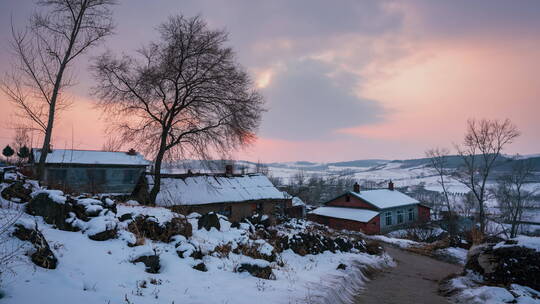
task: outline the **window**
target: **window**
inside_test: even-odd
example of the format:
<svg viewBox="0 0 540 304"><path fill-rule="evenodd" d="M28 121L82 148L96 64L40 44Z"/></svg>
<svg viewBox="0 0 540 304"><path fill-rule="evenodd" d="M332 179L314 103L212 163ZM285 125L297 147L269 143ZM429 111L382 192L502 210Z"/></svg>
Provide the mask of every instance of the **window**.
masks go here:
<svg viewBox="0 0 540 304"><path fill-rule="evenodd" d="M350 202L350 197L348 194L345 199L347 201L345 202Z"/></svg>
<svg viewBox="0 0 540 304"><path fill-rule="evenodd" d="M403 214L404 212L402 210L398 210L397 213L397 223L399 224L403 223L404 218Z"/></svg>
<svg viewBox="0 0 540 304"><path fill-rule="evenodd" d="M388 226L392 225L392 212L387 212L385 213L386 225Z"/></svg>
<svg viewBox="0 0 540 304"><path fill-rule="evenodd" d="M257 203L256 206L256 212L258 213L262 213L264 209L264 207L263 203Z"/></svg>
<svg viewBox="0 0 540 304"><path fill-rule="evenodd" d="M411 208L409 209L408 210L408 215L409 221L414 221L414 210L415 209Z"/></svg>

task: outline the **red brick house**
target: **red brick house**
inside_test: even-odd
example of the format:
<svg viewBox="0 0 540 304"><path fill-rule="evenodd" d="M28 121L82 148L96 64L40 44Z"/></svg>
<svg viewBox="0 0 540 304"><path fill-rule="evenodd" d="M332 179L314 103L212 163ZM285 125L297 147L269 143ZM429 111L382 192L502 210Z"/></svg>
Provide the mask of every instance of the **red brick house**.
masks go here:
<svg viewBox="0 0 540 304"><path fill-rule="evenodd" d="M430 220L430 208L420 204L417 200L395 189L391 181L387 189L365 190L360 192L360 186L356 183L353 190L343 194L327 202L322 206L308 213L308 219L328 226L335 229L343 229L361 231L367 234L378 234L405 227L418 222L425 222Z"/></svg>

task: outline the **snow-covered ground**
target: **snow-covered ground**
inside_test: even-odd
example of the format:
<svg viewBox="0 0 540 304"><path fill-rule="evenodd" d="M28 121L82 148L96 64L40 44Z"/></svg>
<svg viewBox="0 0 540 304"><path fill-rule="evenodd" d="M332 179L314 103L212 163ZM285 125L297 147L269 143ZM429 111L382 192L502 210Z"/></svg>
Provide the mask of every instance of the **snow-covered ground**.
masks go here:
<svg viewBox="0 0 540 304"><path fill-rule="evenodd" d="M230 223L222 218L220 231L214 228L208 231L203 228L198 231L196 215L187 218L193 227L193 234L188 240L181 235L174 237L174 242L166 243L146 239L143 245L132 247L127 245L135 236L127 230L127 224L118 221L116 217L106 217L118 225L119 238L102 241L93 241L87 237L100 227L91 223L105 216L100 216L81 224L82 232L71 232L59 230L45 223L41 217L35 217L23 213L18 222L29 228L37 226L49 243L51 249L58 259L57 269L46 269L35 266L26 255L22 257L22 263L17 264L12 275L0 287L4 295L1 303L79 303L83 304L108 303L252 303L334 303L350 301L366 280L361 269L366 267L380 268L392 265L392 259L385 255L378 256L357 252L325 252L320 254L300 256L289 249L280 253L276 262L270 262L231 252L223 257L215 250L217 246L251 243L258 244L260 253L270 253L274 248L263 240L254 240L247 224L233 229ZM164 208L139 206L132 202L118 205L117 217L127 213L153 216L160 224L179 216ZM268 280L257 278L246 272L236 272L238 265L246 262L264 266L269 265L276 279ZM195 244L204 254L203 260L208 272L202 272L191 268L202 261L191 257L179 258L177 246L191 246ZM139 256L158 253L161 267L159 273L153 274L145 272L145 264L131 262ZM31 244L12 237L9 242L21 246L24 251L31 250ZM52 191L53 198L62 204L61 193ZM96 206L88 199L86 206ZM346 265L346 269L337 269L340 264ZM294 228L301 231L304 227L300 225ZM4 209L14 213L15 209Z"/></svg>
<svg viewBox="0 0 540 304"><path fill-rule="evenodd" d="M528 287L516 284L511 284L508 289L500 287L484 285L482 277L471 272L467 272L466 276L462 276L451 279L448 283L448 287L452 292L453 296L451 298L455 303L478 304L505 304L509 303L526 304L540 304L540 293L537 291Z"/></svg>

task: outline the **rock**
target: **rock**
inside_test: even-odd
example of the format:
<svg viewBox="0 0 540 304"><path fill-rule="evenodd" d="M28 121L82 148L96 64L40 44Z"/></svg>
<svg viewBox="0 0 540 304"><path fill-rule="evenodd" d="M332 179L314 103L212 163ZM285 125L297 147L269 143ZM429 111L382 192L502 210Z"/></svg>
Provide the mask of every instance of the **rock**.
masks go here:
<svg viewBox="0 0 540 304"><path fill-rule="evenodd" d="M208 232L213 227L217 229L218 230L220 230L220 223L218 215L212 212L201 216L198 220L198 229L205 228Z"/></svg>
<svg viewBox="0 0 540 304"><path fill-rule="evenodd" d="M288 236L282 236L278 243L278 244L282 251L287 249L291 249L297 254L303 256L307 254L319 254L327 250L335 253L337 251L349 252L353 249L357 250L361 252L367 252L363 242L341 237L332 238L316 232L311 232L307 233L301 232L290 237Z"/></svg>
<svg viewBox="0 0 540 304"><path fill-rule="evenodd" d="M42 216L45 222L49 224L54 225L60 230L73 231L77 230L65 221L70 217L70 212L74 212L71 204L67 201L62 204L56 202L51 199L48 194L44 193L40 193L33 198L26 206L25 212L32 215L37 216Z"/></svg>
<svg viewBox="0 0 540 304"><path fill-rule="evenodd" d="M260 265L248 263L243 263L237 268L237 272L243 272L247 271L249 273L253 276L256 277L263 279L275 279L275 275L274 275L270 266L261 267Z"/></svg>
<svg viewBox="0 0 540 304"><path fill-rule="evenodd" d="M348 266L342 263L340 263L337 267L336 269L339 270L346 270L347 267Z"/></svg>
<svg viewBox="0 0 540 304"><path fill-rule="evenodd" d="M92 235L88 235L88 236L91 240L98 241L105 241L111 239L113 239L117 237L117 230L115 229L111 229L109 230L105 230Z"/></svg>
<svg viewBox="0 0 540 304"><path fill-rule="evenodd" d="M365 244L366 252L367 253L371 255L380 255L384 250L380 243L376 241L370 241Z"/></svg>
<svg viewBox="0 0 540 304"><path fill-rule="evenodd" d="M153 254L155 255L143 255L132 261L132 263L137 263L141 262L145 264L146 268L145 269L146 272L151 273L159 273L160 267L160 262L159 255Z"/></svg>
<svg viewBox="0 0 540 304"><path fill-rule="evenodd" d="M169 222L160 225L160 224L156 218L151 216L146 216L138 215L128 226L129 231L137 235L146 237L153 240L165 242L171 242L174 235L182 235L189 238L192 234L192 228L190 223L182 217L174 218Z"/></svg>
<svg viewBox="0 0 540 304"><path fill-rule="evenodd" d="M34 245L35 251L31 256L31 259L34 264L40 267L48 269L56 269L58 261L54 254L51 250L48 243L45 238L41 232L35 229L30 229L20 224L15 224L15 229L13 235L21 240L30 242Z"/></svg>
<svg viewBox="0 0 540 304"><path fill-rule="evenodd" d="M496 248L494 243L482 244L471 248L468 254L467 262L465 268L476 272L482 275L485 281L492 284L501 284L505 285L516 284L527 286L537 290L540 290L540 276L537 275L540 273L540 253L534 249L520 246L510 241L502 247Z"/></svg>
<svg viewBox="0 0 540 304"><path fill-rule="evenodd" d="M128 220L132 220L133 218L133 214L131 213L126 213L119 217L119 221L122 222Z"/></svg>
<svg viewBox="0 0 540 304"><path fill-rule="evenodd" d="M19 181L16 181L9 186L2 190L1 194L2 198L18 203L23 203L28 202L32 199L30 195L32 191L31 190L24 187L24 183Z"/></svg>
<svg viewBox="0 0 540 304"><path fill-rule="evenodd" d="M202 263L199 263L192 267L193 269L204 272L207 272L208 270L205 264L201 262Z"/></svg>
<svg viewBox="0 0 540 304"><path fill-rule="evenodd" d="M166 239L166 243L171 241L171 237L175 235L181 235L187 238L191 237L192 235L192 228L191 224L184 218L177 217L173 218L172 218L170 222L166 222L165 225L165 231L164 231Z"/></svg>

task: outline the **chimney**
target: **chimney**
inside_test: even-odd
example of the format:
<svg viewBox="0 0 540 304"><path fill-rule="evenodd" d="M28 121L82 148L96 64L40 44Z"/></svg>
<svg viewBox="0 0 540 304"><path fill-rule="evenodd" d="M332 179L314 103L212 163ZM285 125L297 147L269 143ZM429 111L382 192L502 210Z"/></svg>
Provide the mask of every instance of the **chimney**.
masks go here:
<svg viewBox="0 0 540 304"><path fill-rule="evenodd" d="M227 164L225 167L225 174L228 175L233 175L233 165L231 164Z"/></svg>
<svg viewBox="0 0 540 304"><path fill-rule="evenodd" d="M137 155L137 153L135 149L131 148L132 149L128 149L130 150L125 153L128 155L133 156Z"/></svg>
<svg viewBox="0 0 540 304"><path fill-rule="evenodd" d="M388 189L392 191L394 190L394 184L391 180L388 184Z"/></svg>
<svg viewBox="0 0 540 304"><path fill-rule="evenodd" d="M360 185L356 182L353 187L353 191L357 193L360 193Z"/></svg>

